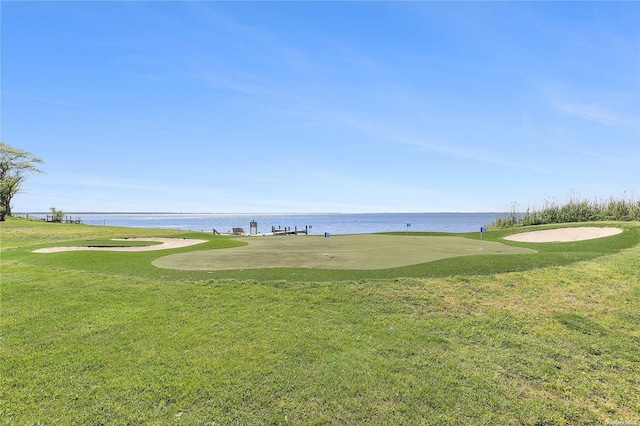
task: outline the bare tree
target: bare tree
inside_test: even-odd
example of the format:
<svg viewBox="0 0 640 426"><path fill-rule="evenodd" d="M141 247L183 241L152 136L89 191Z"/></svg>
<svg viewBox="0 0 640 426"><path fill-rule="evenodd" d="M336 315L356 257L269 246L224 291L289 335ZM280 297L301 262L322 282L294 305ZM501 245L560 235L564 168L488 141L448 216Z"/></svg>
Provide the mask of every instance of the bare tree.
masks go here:
<svg viewBox="0 0 640 426"><path fill-rule="evenodd" d="M21 185L26 179L28 173L43 173L36 165L44 162L41 159L24 150L13 147L3 142L0 142L0 221L4 221L6 216L11 214L11 200L21 189Z"/></svg>

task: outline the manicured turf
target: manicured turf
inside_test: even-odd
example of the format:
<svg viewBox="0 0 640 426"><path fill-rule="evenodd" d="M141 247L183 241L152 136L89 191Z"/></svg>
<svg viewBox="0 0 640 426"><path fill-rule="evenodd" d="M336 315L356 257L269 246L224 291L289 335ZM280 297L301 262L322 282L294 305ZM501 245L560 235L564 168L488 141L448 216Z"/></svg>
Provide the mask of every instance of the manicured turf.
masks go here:
<svg viewBox="0 0 640 426"><path fill-rule="evenodd" d="M195 251L170 255L154 260L153 265L161 268L187 270L217 270L279 268L311 268L364 270L385 269L418 264L452 257L478 255L535 253L535 250L511 246L496 242L471 240L466 238L449 236L421 236L373 235L345 235L326 238L318 236L275 237L245 238L248 245L220 250Z"/></svg>
<svg viewBox="0 0 640 426"><path fill-rule="evenodd" d="M615 224L625 228L625 233L598 241L539 245L539 253L456 257L409 267L362 271L308 269L316 280L267 280L264 270L245 270L242 281L226 275L227 271L173 271L154 268L150 263L164 253L30 253L33 248L81 240L133 236L204 236L170 231L41 224L13 221L0 225L2 281L0 420L7 425L64 424L111 425L378 424L383 425L458 424L599 424L640 421L640 242L636 224ZM210 237L209 248L241 245L236 239ZM437 264L447 276L433 279L417 273L431 270ZM458 272L468 264L481 269L485 275ZM510 265L527 271L501 273L494 270ZM351 274L347 280L326 279L332 273ZM301 269L278 268L273 273L297 272ZM487 233L485 237L499 241L501 233ZM407 271L417 274L412 278L401 278ZM367 272L372 278L351 279ZM189 247L173 253L196 251Z"/></svg>
<svg viewBox="0 0 640 426"><path fill-rule="evenodd" d="M359 258L361 269L354 263L347 269L329 269L327 264L316 267L304 267L302 262L293 258L298 255L293 249L282 255L291 257L291 267L277 267L273 264L263 269L254 269L252 264L257 258L245 263L243 269L211 270L184 270L164 269L154 266L154 262L160 265L164 256L178 254L189 262L195 262L199 256L211 257L208 251L246 246L248 238L237 238L197 232L58 224L47 224L22 220L13 220L3 225L3 247L10 248L3 253L5 260L18 259L23 263L49 268L57 268L159 279L201 280L208 279L322 281L333 280L386 279L401 277L436 277L456 275L473 275L526 270L548 266L569 264L577 261L590 259L633 246L640 241L640 222L602 222L588 226L614 226L625 230L622 234L600 239L567 243L521 243L505 241L501 238L524 229L491 231L484 234L482 244L478 233L457 234L433 233L397 233L398 241L419 241L416 237L456 237L454 241L464 241L469 250L466 256L452 257L404 266L371 269L364 252L350 254ZM93 252L75 252L40 254L31 252L36 248L56 246L85 244L88 238L106 239L149 236L206 239L207 243L185 248L137 253ZM288 237L260 237L279 244L297 244L315 240L322 247L340 246L334 241L344 238L347 242L351 236L332 236L326 241L323 237L292 236ZM523 247L536 251L520 254L490 254L473 248L492 246L493 242L502 244L500 249L505 251ZM316 250L322 261L330 262L337 259L331 250ZM387 253L380 261L393 260L400 261L402 256L383 245ZM532 230L552 228L556 226L531 226ZM368 250L379 251L381 247L361 245ZM419 253L423 258L429 254ZM372 235L368 237L374 238L381 235ZM322 256L326 253L334 257ZM276 261L284 261L271 256Z"/></svg>

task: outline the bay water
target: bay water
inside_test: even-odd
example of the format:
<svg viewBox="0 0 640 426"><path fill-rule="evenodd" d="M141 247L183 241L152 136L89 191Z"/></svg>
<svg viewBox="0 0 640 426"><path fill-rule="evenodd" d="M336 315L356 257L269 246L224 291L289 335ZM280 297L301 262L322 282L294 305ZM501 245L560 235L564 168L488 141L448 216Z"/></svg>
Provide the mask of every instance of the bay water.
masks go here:
<svg viewBox="0 0 640 426"><path fill-rule="evenodd" d="M333 213L313 214L229 214L203 213L64 213L69 219L80 219L84 224L100 226L116 226L205 231L210 232L214 229L219 232L231 232L233 228L242 228L247 234L250 230L250 222L257 222L259 233L271 233L272 227L279 228L304 229L308 226L310 235L337 234L359 234L363 233L419 231L432 232L469 232L478 231L499 218L508 216L510 213L490 212L479 213L372 213L350 214ZM45 214L31 213L30 217L44 217Z"/></svg>

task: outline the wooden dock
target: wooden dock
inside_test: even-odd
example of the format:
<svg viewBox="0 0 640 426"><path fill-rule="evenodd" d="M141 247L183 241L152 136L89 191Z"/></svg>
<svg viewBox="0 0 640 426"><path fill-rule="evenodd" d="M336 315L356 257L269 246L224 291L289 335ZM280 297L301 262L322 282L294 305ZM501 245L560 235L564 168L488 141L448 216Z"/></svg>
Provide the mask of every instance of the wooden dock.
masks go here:
<svg viewBox="0 0 640 426"><path fill-rule="evenodd" d="M74 218L70 216L60 217L52 215L45 215L47 216L43 220L47 222L59 223L76 224L80 224L82 223L82 219L78 217Z"/></svg>
<svg viewBox="0 0 640 426"><path fill-rule="evenodd" d="M298 229L296 225L292 231L290 227L280 228L279 226L277 230L273 225L272 227L272 231L273 235L294 235L303 234L308 235L308 225L303 229Z"/></svg>

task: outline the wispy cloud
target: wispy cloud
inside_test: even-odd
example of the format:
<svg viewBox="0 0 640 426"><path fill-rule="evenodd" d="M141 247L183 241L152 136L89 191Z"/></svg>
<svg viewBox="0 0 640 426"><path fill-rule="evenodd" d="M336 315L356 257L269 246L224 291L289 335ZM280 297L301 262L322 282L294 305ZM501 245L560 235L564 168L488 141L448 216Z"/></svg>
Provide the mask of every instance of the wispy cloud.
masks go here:
<svg viewBox="0 0 640 426"><path fill-rule="evenodd" d="M640 159L634 154L640 154L640 152L635 152L637 153L630 152L628 156L621 157L616 157L592 151L581 149L577 149L576 152L586 157L594 159L603 163L615 165L628 166L640 166Z"/></svg>
<svg viewBox="0 0 640 426"><path fill-rule="evenodd" d="M59 107L77 107L80 105L78 103L68 99L47 97L40 96L36 96L26 93L9 90L3 90L2 94L4 98L13 98L30 102L31 103L36 103L52 105Z"/></svg>
<svg viewBox="0 0 640 426"><path fill-rule="evenodd" d="M638 118L634 119L612 111L596 103L589 103L574 101L569 101L555 98L551 100L551 105L556 109L566 114L582 119L587 120L606 125L615 126L639 126Z"/></svg>
<svg viewBox="0 0 640 426"><path fill-rule="evenodd" d="M461 146L441 141L436 142L432 141L427 138L415 137L408 137L403 135L386 133L385 138L393 142L399 143L419 148L423 150L437 152L448 156L474 160L479 162L504 166L511 168L524 169L547 174L554 173L551 170L517 160L505 157L505 156L494 151L482 150L468 146Z"/></svg>
<svg viewBox="0 0 640 426"><path fill-rule="evenodd" d="M628 90L615 89L608 87L576 87L567 83L546 81L538 85L538 89L543 102L557 112L576 118L607 126L626 127L640 127L640 115L637 92L640 87L637 79L627 81Z"/></svg>
<svg viewBox="0 0 640 426"><path fill-rule="evenodd" d="M334 103L317 95L307 95L295 94L280 87L275 87L273 83L258 76L246 74L232 76L215 74L203 75L199 78L208 86L214 88L233 91L269 102L274 109L304 119L306 123L322 123L347 127L373 138L385 140L391 143L406 146L418 151L439 153L456 158L469 159L491 164L529 170L542 173L553 173L551 170L513 158L508 158L502 153L475 147L470 144L460 144L450 140L445 140L423 135L421 129L395 123L388 117L370 113L365 109L357 111ZM411 95L404 94L409 100Z"/></svg>

